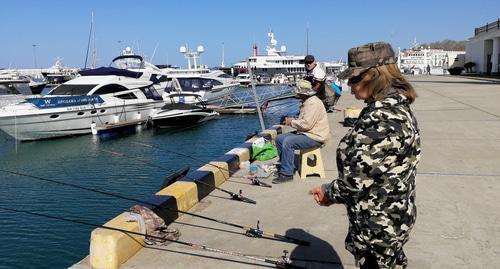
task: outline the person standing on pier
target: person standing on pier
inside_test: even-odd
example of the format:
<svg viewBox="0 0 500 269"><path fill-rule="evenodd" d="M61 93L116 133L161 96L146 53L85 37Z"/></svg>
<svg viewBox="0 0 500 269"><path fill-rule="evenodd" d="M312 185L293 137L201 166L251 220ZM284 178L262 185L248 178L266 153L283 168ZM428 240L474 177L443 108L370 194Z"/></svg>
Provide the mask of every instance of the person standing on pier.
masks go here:
<svg viewBox="0 0 500 269"><path fill-rule="evenodd" d="M335 203L345 204L349 220L349 230L345 241L346 249L354 255L357 265L363 268L406 268L407 260L402 248L408 240L416 219L415 190L416 169L420 159L420 137L417 122L409 106L416 98L416 91L401 74L396 64L394 51L388 43L377 42L350 49L348 53L349 68L340 74L339 78L347 80L356 99L364 100L366 104L353 128L349 131L340 142L337 151L337 160L338 178L327 184L314 188L308 191L320 206L328 206Z"/></svg>
<svg viewBox="0 0 500 269"><path fill-rule="evenodd" d="M298 80L296 87L296 95L301 101L300 112L298 118L286 117L284 120L284 124L297 130L294 132L289 132L278 135L275 140L280 162L279 173L278 177L271 181L275 184L284 183L293 180L293 175L295 170L294 161L294 150L299 149L304 149L321 146L329 137L330 129L326 111L320 99L316 96L317 92L312 87L311 82L304 80Z"/></svg>
<svg viewBox="0 0 500 269"><path fill-rule="evenodd" d="M306 72L304 79L308 81L312 84L312 88L317 92L318 97L323 103L327 112L333 112L333 95L330 91L325 91L326 78L326 74L324 70L317 64L313 55L307 55L304 60Z"/></svg>

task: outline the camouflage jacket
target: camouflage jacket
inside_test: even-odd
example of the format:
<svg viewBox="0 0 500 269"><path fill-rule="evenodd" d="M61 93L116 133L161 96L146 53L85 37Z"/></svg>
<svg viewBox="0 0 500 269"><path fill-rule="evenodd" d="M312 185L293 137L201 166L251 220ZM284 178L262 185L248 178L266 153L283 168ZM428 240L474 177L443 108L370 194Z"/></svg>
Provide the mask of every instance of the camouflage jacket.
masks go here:
<svg viewBox="0 0 500 269"><path fill-rule="evenodd" d="M370 103L361 111L359 118L353 127L340 142L337 151L337 165L339 177L329 184L323 186L326 196L334 203L341 203L346 206L349 219L349 233L346 239L346 248L358 258L368 250L373 253L376 248L385 255L394 256L399 254L394 252L402 251L402 246L408 239L409 232L413 226L416 217L415 196L415 182L416 170L420 157L420 137L416 119L410 109L407 99L402 95L395 93L382 100Z"/></svg>

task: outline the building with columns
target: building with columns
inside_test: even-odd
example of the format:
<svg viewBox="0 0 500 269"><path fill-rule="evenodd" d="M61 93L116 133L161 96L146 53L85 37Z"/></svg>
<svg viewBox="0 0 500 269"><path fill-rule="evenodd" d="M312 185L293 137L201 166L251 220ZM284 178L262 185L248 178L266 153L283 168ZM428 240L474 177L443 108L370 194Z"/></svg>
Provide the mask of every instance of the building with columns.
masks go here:
<svg viewBox="0 0 500 269"><path fill-rule="evenodd" d="M476 65L476 72L489 74L493 73L498 74L500 73L500 18L495 21L487 24L481 27L475 28L474 37L469 38L466 49L466 62L474 62Z"/></svg>

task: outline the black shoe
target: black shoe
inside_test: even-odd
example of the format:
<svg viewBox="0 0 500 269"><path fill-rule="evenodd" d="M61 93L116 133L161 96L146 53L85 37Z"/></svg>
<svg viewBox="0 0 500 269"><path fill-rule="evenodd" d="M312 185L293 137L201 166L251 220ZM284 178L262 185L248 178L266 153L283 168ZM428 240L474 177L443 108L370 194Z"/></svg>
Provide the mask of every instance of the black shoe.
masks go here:
<svg viewBox="0 0 500 269"><path fill-rule="evenodd" d="M279 184L288 182L293 180L293 176L288 176L280 174L279 175L279 176L271 181L273 182L271 183L275 184Z"/></svg>

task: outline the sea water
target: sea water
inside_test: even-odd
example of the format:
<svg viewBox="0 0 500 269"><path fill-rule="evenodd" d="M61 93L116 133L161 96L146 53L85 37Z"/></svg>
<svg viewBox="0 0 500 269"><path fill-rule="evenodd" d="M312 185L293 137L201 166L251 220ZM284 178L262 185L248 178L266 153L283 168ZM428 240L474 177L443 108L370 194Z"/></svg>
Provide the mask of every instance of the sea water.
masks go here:
<svg viewBox="0 0 500 269"><path fill-rule="evenodd" d="M165 151L141 146L132 142L138 142L154 145L176 152L192 156L205 163L222 155L232 148L243 142L248 134L260 129L258 115L227 115L190 128L163 129L146 129L132 135L103 140L91 135L78 136L22 143L17 143L0 130L0 168L87 187L138 199L145 200L160 189L164 178L171 171L189 165L193 171L204 163ZM77 224L0 210L0 268L67 268L88 255L90 235L93 228ZM0 172L0 206L74 219L102 225L135 204L134 202L30 178ZM297 101L292 98L271 103L263 116L266 127L279 123L280 117L284 114L296 114L298 107ZM136 160L107 153L101 150L112 151L125 154L165 168L161 169Z"/></svg>

